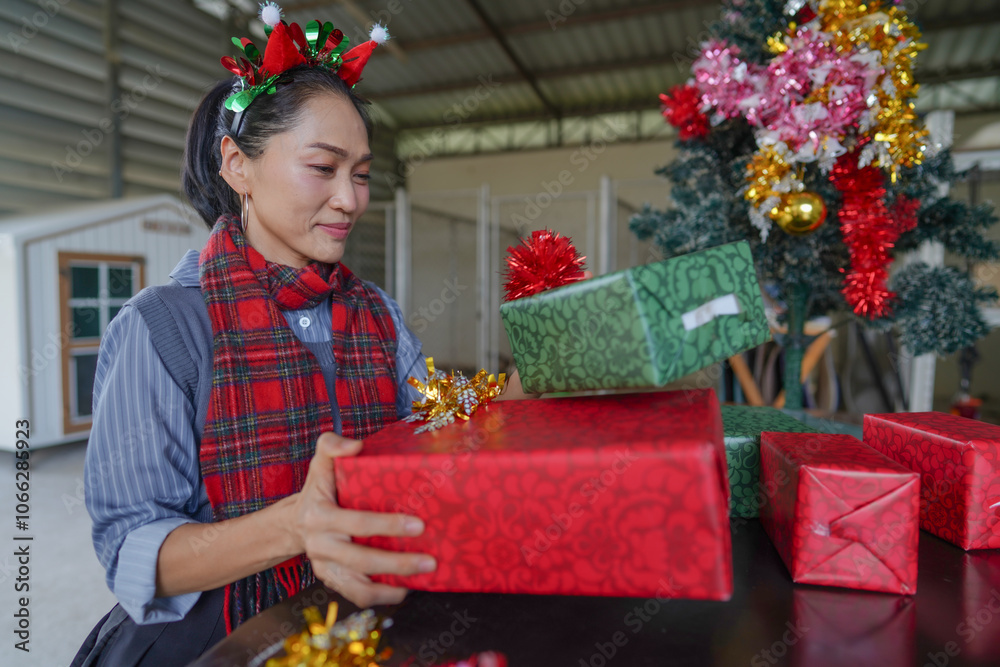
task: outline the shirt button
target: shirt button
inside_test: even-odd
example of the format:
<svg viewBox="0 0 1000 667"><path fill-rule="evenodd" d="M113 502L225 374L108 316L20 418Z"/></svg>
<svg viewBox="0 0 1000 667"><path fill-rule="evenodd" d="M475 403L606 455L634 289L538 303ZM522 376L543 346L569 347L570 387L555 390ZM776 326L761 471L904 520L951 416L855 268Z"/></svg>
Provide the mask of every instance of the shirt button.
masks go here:
<svg viewBox="0 0 1000 667"><path fill-rule="evenodd" d="M311 324L311 319L307 316L302 316L299 320L299 325L304 328L308 328Z"/></svg>

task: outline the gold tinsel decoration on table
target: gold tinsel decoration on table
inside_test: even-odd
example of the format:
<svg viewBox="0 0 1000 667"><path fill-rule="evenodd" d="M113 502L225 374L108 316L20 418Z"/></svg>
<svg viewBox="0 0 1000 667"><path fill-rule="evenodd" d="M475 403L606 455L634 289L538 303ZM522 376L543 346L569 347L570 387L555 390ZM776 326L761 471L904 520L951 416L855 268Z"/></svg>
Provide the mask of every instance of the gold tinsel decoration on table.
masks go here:
<svg viewBox="0 0 1000 667"><path fill-rule="evenodd" d="M269 658L265 667L377 667L392 655L391 649L377 650L382 636L382 630L391 624L390 619L382 619L370 609L356 613L337 623L338 602L330 602L325 620L321 617L318 607L309 607L302 611L306 624L306 629L287 638L284 643L285 656Z"/></svg>
<svg viewBox="0 0 1000 667"><path fill-rule="evenodd" d="M411 377L408 382L424 395L424 401L413 401L413 412L404 421L425 421L413 432L418 433L435 430L459 420L468 420L478 408L485 405L502 393L505 382L505 374L500 374L498 378L483 369L470 379L460 373L450 375L434 368L433 357L428 357L426 361L428 373L427 385Z"/></svg>

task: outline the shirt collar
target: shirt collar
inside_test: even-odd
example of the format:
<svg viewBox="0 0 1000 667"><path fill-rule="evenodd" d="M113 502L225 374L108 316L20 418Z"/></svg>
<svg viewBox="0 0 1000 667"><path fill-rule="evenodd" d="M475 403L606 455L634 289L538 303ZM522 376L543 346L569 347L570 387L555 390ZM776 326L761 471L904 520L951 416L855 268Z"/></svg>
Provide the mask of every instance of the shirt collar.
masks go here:
<svg viewBox="0 0 1000 667"><path fill-rule="evenodd" d="M199 272L199 251L194 249L189 249L170 273L169 276L177 281L184 287L200 287Z"/></svg>

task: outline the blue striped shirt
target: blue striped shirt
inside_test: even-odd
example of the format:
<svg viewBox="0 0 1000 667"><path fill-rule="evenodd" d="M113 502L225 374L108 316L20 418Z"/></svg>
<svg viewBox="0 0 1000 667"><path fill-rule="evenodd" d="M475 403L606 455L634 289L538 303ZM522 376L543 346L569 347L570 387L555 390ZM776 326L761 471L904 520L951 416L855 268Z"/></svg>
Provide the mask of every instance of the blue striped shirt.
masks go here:
<svg viewBox="0 0 1000 667"><path fill-rule="evenodd" d="M101 342L93 394L93 423L86 454L85 473L86 505L93 521L93 539L97 556L105 568L107 583L126 612L139 624L181 620L198 600L200 592L162 598L155 597L157 554L168 533L186 522L212 522L212 513L200 472L199 451L194 424L196 408L172 379L153 346L145 320L133 306L125 306L110 323ZM397 333L397 364L399 383L397 411L401 417L408 414L410 401L418 397L406 378L426 379L426 367L419 340L405 325L401 310L394 300L376 287L388 308ZM304 342L330 341L332 324L331 306L328 302L309 309L282 311L293 333ZM169 275L186 287L198 286L198 252L190 249Z"/></svg>

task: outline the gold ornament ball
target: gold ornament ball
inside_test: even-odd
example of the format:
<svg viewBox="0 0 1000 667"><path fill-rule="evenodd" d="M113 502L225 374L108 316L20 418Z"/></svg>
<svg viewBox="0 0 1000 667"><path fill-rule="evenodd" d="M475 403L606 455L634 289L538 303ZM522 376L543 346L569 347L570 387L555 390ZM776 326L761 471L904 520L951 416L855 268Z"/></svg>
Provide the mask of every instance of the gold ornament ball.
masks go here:
<svg viewBox="0 0 1000 667"><path fill-rule="evenodd" d="M808 191L787 193L782 195L780 203L770 211L770 217L782 230L791 235L800 236L807 235L815 231L824 221L827 213L825 204L822 198L815 193Z"/></svg>

